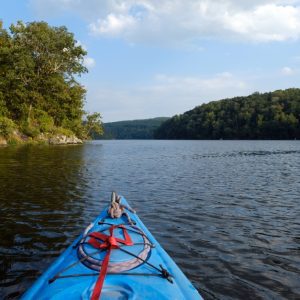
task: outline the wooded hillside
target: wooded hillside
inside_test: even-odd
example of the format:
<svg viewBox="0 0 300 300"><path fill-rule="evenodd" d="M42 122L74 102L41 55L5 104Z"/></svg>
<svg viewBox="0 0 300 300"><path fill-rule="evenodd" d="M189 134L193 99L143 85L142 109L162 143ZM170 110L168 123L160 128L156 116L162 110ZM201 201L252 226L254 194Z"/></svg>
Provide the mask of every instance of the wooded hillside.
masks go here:
<svg viewBox="0 0 300 300"><path fill-rule="evenodd" d="M300 89L293 88L293 89L282 90L266 93L255 93L246 97L238 97L216 101L201 105L196 107L192 110L188 111L181 115L176 115L162 124L155 132L154 137L160 139L291 139L300 138L300 127L299 123L300 117Z"/></svg>
<svg viewBox="0 0 300 300"><path fill-rule="evenodd" d="M93 137L97 139L101 138L102 139L153 139L153 134L156 129L165 121L170 118L164 117L158 117L160 118L147 119L124 121L104 123L104 136L95 135L94 133Z"/></svg>

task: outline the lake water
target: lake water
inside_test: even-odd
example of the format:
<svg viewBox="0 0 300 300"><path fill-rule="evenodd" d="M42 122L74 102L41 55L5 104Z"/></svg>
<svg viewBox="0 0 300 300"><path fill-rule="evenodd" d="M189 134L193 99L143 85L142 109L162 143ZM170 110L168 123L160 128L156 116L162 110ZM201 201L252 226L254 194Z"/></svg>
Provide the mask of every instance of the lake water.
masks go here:
<svg viewBox="0 0 300 300"><path fill-rule="evenodd" d="M206 299L300 299L300 141L134 141L99 141L77 146L29 146L0 148L0 299L17 299L49 265L81 232L109 201L111 191L115 190L126 197L149 229Z"/></svg>

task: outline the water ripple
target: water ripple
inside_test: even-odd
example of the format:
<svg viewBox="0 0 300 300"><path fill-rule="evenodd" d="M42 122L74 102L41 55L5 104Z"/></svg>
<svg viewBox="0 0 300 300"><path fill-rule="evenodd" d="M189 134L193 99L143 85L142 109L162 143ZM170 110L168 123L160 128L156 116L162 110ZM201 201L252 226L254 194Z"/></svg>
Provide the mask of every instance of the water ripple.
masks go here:
<svg viewBox="0 0 300 300"><path fill-rule="evenodd" d="M117 190L126 197L155 236L206 299L300 299L300 198L300 143L296 141L100 141L76 147L13 147L0 149L0 206L1 210L0 235L0 299L14 299L20 296L97 214L108 200L111 190Z"/></svg>

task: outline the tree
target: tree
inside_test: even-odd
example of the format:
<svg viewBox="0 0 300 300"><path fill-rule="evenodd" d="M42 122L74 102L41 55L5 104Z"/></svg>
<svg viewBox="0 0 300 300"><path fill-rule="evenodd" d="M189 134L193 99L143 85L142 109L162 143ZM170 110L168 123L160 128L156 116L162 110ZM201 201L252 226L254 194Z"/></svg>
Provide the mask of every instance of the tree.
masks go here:
<svg viewBox="0 0 300 300"><path fill-rule="evenodd" d="M21 124L30 123L34 118L34 111L45 111L54 121L55 126L64 126L71 130L78 131L81 123L81 130L83 130L82 123L82 118L84 114L83 106L86 92L83 86L78 83L76 79L87 70L83 63L86 52L76 41L73 34L69 32L66 27L51 27L45 22L33 22L25 24L19 20L16 25L11 25L8 31L2 28L2 24L0 22L0 115L6 113L9 117ZM3 109L4 105L7 111Z"/></svg>
<svg viewBox="0 0 300 300"><path fill-rule="evenodd" d="M234 139L289 139L300 138L300 89L288 89L263 94L256 92L247 97L238 97L212 102L196 107L192 110L181 115L177 115L165 122L155 131L155 138L182 139L217 139L221 138Z"/></svg>
<svg viewBox="0 0 300 300"><path fill-rule="evenodd" d="M85 124L86 132L87 136L90 137L92 132L96 134L101 135L103 134L103 128L102 124L101 117L100 113L95 113L87 115Z"/></svg>
<svg viewBox="0 0 300 300"><path fill-rule="evenodd" d="M83 59L87 52L82 47L77 44L72 33L68 32L65 27L50 27L46 22L33 22L26 25L20 21L15 25L11 25L10 29L12 42L13 47L11 51L12 61L12 69L14 73L12 77L15 81L15 85L19 84L17 97L13 97L12 110L16 110L17 117L24 117L24 111L19 111L20 107L19 102L24 104L25 113L30 113L31 107L37 107L44 110L48 110L48 105L47 100L51 99L52 104L56 104L57 108L51 113L59 127L66 116L66 107L70 105L71 88L74 87L81 90L81 98L76 107L80 118L83 114L83 97L86 91L74 79L74 75L80 75L88 70L83 66ZM59 118L55 118L57 114L63 116Z"/></svg>

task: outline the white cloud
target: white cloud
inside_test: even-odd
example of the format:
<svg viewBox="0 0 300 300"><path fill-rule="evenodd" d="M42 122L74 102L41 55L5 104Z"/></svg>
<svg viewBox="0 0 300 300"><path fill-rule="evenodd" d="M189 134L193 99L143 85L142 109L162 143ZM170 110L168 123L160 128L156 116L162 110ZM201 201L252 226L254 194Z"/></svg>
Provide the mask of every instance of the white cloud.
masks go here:
<svg viewBox="0 0 300 300"><path fill-rule="evenodd" d="M84 60L84 65L88 68L92 68L94 67L96 63L94 58L89 57L85 57Z"/></svg>
<svg viewBox="0 0 300 300"><path fill-rule="evenodd" d="M281 73L286 76L294 75L296 72L296 70L292 68L288 67L284 67L281 69Z"/></svg>
<svg viewBox="0 0 300 300"><path fill-rule="evenodd" d="M155 42L173 44L182 44L205 38L230 39L238 39L247 41L262 42L293 40L300 38L300 0L294 0L177 0L84 0L31 0L31 5L39 15L57 14L67 11L78 14L88 22L91 33L101 36L107 36L123 38L130 42Z"/></svg>
<svg viewBox="0 0 300 300"><path fill-rule="evenodd" d="M126 30L127 30L135 25L136 21L135 20L132 16L124 15L120 15L110 14L104 19L100 19L94 23L90 24L90 29L93 34L105 35L110 36L116 36L121 34Z"/></svg>
<svg viewBox="0 0 300 300"><path fill-rule="evenodd" d="M282 41L290 39L298 39L300 36L300 24L299 20L300 14L300 10L298 7L288 6L283 6L272 4L268 4L259 6L251 11L242 11L230 16L225 20L224 25L232 31L232 32L256 41Z"/></svg>

